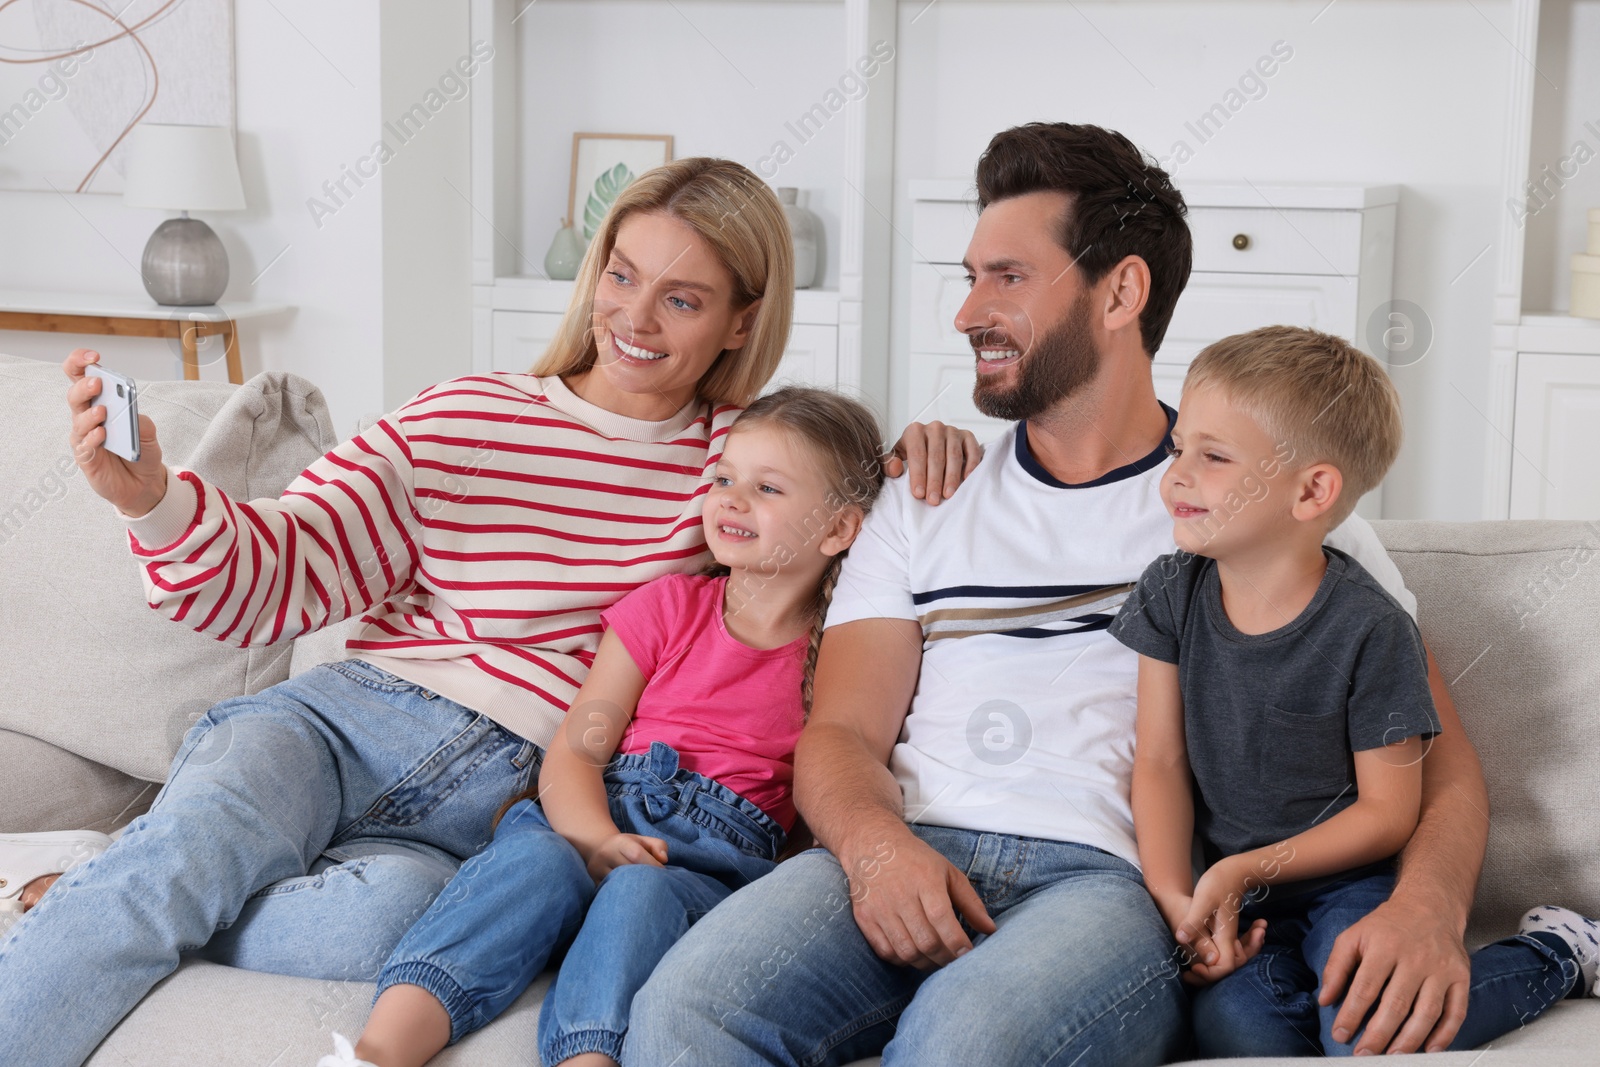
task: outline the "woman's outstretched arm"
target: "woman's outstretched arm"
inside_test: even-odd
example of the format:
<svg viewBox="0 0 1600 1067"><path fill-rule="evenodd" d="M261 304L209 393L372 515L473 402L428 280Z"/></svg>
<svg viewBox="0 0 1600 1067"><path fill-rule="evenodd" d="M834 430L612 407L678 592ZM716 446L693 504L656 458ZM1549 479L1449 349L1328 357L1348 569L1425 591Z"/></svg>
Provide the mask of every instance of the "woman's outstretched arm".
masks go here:
<svg viewBox="0 0 1600 1067"><path fill-rule="evenodd" d="M70 440L76 460L95 492L116 506L129 525L130 548L142 564L147 600L154 609L197 630L242 646L272 644L354 615L412 588L422 521L413 492L411 449L397 420L387 418L318 459L291 483L281 498L238 503L191 472L164 466L153 420L140 415L141 457L135 465L103 448L105 410L95 400L100 380L84 376L84 366L98 360L97 353L79 348L64 361L72 419Z"/></svg>

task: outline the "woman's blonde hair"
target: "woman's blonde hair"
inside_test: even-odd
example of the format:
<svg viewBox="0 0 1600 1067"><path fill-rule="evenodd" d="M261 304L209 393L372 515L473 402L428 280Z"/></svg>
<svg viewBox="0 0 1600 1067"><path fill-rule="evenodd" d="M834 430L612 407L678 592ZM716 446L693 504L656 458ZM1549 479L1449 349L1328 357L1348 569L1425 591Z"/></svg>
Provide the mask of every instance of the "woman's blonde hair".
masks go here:
<svg viewBox="0 0 1600 1067"><path fill-rule="evenodd" d="M793 252L790 232L779 202L769 186L743 165L721 158L693 157L673 161L645 172L619 194L590 245L578 273L572 300L558 331L530 373L542 376L576 374L592 368L597 357L593 334L594 295L612 251L621 222L634 213L660 213L684 222L705 241L734 280L733 307L741 311L760 299L751 332L741 350L724 350L700 382L699 397L707 402L747 405L774 374L787 344L791 326L794 288Z"/></svg>

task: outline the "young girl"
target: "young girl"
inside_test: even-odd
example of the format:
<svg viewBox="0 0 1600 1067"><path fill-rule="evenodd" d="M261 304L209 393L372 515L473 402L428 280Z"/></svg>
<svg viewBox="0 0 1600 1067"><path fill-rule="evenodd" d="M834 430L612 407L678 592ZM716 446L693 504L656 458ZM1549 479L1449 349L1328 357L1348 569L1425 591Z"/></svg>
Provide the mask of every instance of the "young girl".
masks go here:
<svg viewBox="0 0 1600 1067"><path fill-rule="evenodd" d="M539 1017L539 1052L545 1064L614 1065L620 1058L632 997L670 946L718 901L772 868L796 817L791 795L793 753L806 713L821 624L839 566L882 482L877 425L858 402L818 389L785 388L754 402L734 423L703 506L702 523L718 576L669 575L642 587L601 614L606 629L590 672L547 755L537 788L510 803L488 848L471 860L398 945L378 980L379 995L357 1046L335 1035L337 1055L322 1058L319 1067L418 1065L504 1011L565 945L569 948Z"/></svg>

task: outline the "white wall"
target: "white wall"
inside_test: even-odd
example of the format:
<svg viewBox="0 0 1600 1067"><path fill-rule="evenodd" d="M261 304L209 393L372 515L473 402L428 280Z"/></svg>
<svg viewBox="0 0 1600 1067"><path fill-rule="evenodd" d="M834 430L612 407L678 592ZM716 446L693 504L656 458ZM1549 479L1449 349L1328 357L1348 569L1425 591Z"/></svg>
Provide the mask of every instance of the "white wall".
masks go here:
<svg viewBox="0 0 1600 1067"><path fill-rule="evenodd" d="M429 384L471 372L470 92L489 77L489 64L472 54L467 4L461 0L385 0L382 11L382 108L387 130L398 129L410 139L401 145L398 134L388 135L394 158L381 166L384 389L383 408L389 411ZM411 133L420 118L419 105L432 113L419 132ZM406 115L414 116L403 129L398 123Z"/></svg>
<svg viewBox="0 0 1600 1067"><path fill-rule="evenodd" d="M838 288L839 174L843 171L844 118L836 116L802 141L788 127L833 88L845 67L843 6L837 3L794 2L729 3L724 0L676 0L671 4L615 0L539 0L516 23L520 46L521 220L518 273L542 275L544 255L568 206L573 132L674 134L674 157L713 155L738 160L778 186L795 186L824 224L823 272L818 288ZM772 148L785 141L794 155L780 166Z"/></svg>
<svg viewBox="0 0 1600 1067"><path fill-rule="evenodd" d="M288 370L311 379L329 396L341 434L360 412L381 405L380 197L355 197L318 231L304 203L377 125L379 71L375 0L330 6L305 0L282 0L276 5L235 4L238 155L248 208L244 212L200 214L220 235L230 258L230 281L222 302L253 300L295 304L291 314L240 329L245 376L266 368ZM0 192L0 229L7 253L0 261L0 287L144 295L137 267L148 236L168 213L124 207L118 196ZM56 361L79 345L99 349L106 364L147 379L183 376L175 341L0 331L0 349L20 355ZM218 341L212 340L204 377L226 379Z"/></svg>
<svg viewBox="0 0 1600 1067"><path fill-rule="evenodd" d="M1435 328L1434 348L1419 364L1393 371L1405 407L1408 441L1385 489L1389 517L1479 518L1485 440L1494 430L1482 419L1489 351L1494 255L1476 256L1497 239L1508 63L1519 62L1501 35L1511 32L1506 2L1402 4L1348 0L1329 6L1300 3L982 3L943 0L935 5L901 3L897 63L896 228L910 232L906 181L922 177L971 178L977 157L994 132L1031 119L1091 122L1119 130L1157 157L1170 157L1176 140L1187 140L1196 154L1174 174L1180 190L1186 179L1401 184L1393 294L1426 308ZM1258 99L1250 101L1203 146L1184 129L1280 38L1295 50ZM902 309L892 331L891 387L897 420L904 418L907 336ZM909 249L895 248L895 307L907 307Z"/></svg>
<svg viewBox="0 0 1600 1067"><path fill-rule="evenodd" d="M291 304L293 312L241 326L244 376L268 369L291 371L316 383L329 400L338 433L348 435L361 415L382 413L424 385L470 368L469 206L443 183L445 176L467 192L466 100L451 101L372 178L329 195L323 182L337 182L370 151L385 122L416 101L468 47L466 0L388 0L381 15L376 0L330 5L303 0L275 0L275 4L237 3L235 17L238 155L248 208L235 213L202 213L228 249L231 277L221 305L247 300ZM144 244L167 212L127 208L114 196L0 191L0 288L144 295L137 268ZM149 379L183 376L176 341L0 331L0 351L57 362L74 346L96 347L107 365ZM226 380L218 340L203 352L203 377ZM329 210L313 215L312 197Z"/></svg>

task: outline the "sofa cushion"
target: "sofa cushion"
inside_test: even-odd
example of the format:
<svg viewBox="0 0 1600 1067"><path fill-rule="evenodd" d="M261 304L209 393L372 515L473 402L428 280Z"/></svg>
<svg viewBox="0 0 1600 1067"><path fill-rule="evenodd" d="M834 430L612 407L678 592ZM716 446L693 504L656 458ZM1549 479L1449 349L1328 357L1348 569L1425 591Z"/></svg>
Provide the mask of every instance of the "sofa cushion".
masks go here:
<svg viewBox="0 0 1600 1067"><path fill-rule="evenodd" d="M333 1050L330 1034L336 1030L354 1041L367 1017L375 987L370 983L307 979L249 972L188 958L179 969L156 986L135 1011L125 1018L88 1060L86 1067L169 1067L175 1063L229 1067L263 1064L308 1067ZM430 1062L437 1067L521 1067L538 1063L536 1018L551 976L547 974L534 983L494 1024L463 1039Z"/></svg>
<svg viewBox="0 0 1600 1067"><path fill-rule="evenodd" d="M128 550L126 529L111 505L90 491L70 452L64 376L59 365L0 355L0 586L0 712L0 728L26 734L139 778L161 782L187 727L219 700L264 688L288 677L290 646L241 650L164 619L147 607L137 563ZM156 422L166 462L192 469L237 499L278 496L293 478L336 442L325 402L316 387L295 375L268 371L239 386L216 382L162 381L140 382L139 408Z"/></svg>
<svg viewBox="0 0 1600 1067"><path fill-rule="evenodd" d="M88 829L107 833L124 825L147 810L159 788L156 784L135 778L25 734L0 729L0 767L5 769L4 803L0 803L0 833L20 833L65 829Z"/></svg>
<svg viewBox="0 0 1600 1067"><path fill-rule="evenodd" d="M1419 602L1418 624L1449 686L1467 732L1481 756L1492 811L1488 849L1468 941L1477 945L1514 933L1517 920L1530 906L1556 902L1592 916L1600 913L1600 818L1595 809L1595 759L1600 747L1600 561L1600 521L1514 521L1464 523L1385 521L1373 525Z"/></svg>

